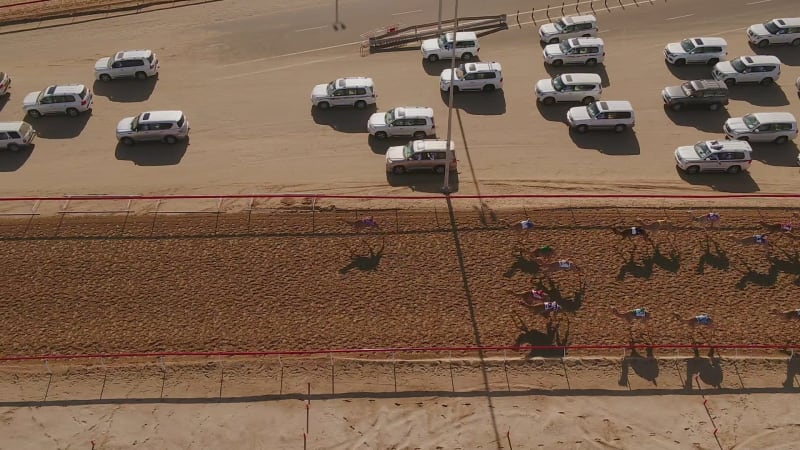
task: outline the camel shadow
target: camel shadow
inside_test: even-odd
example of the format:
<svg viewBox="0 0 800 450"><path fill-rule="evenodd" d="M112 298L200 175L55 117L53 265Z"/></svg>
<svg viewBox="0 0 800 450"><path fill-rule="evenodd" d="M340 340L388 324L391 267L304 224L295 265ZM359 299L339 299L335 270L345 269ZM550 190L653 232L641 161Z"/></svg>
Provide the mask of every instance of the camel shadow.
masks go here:
<svg viewBox="0 0 800 450"><path fill-rule="evenodd" d="M773 264L766 273L759 272L748 267L747 270L735 286L736 288L741 290L746 288L748 284L753 284L757 286L766 287L774 286L777 282L779 272L774 264Z"/></svg>
<svg viewBox="0 0 800 450"><path fill-rule="evenodd" d="M670 248L668 255L664 255L661 251L660 244L656 244L651 258L653 263L663 269L676 274L680 270L681 257L680 253L673 247Z"/></svg>
<svg viewBox="0 0 800 450"><path fill-rule="evenodd" d="M547 293L551 301L555 301L561 306L563 311L567 312L574 313L581 308L587 289L587 283L582 280L580 286L571 297L565 297L557 283L548 277L546 285L541 279L538 283L538 288L544 291Z"/></svg>
<svg viewBox="0 0 800 450"><path fill-rule="evenodd" d="M382 258L384 249L383 243L376 251L371 245L367 245L368 249L368 255L355 254L351 249L350 259L350 263L339 270L339 274L346 274L350 271L355 269L364 272L374 272L378 270L378 267Z"/></svg>
<svg viewBox="0 0 800 450"><path fill-rule="evenodd" d="M520 254L515 255L515 261L503 275L504 277L509 278L513 277L516 273L520 272L531 275L539 272L541 268L540 264L534 259L529 259Z"/></svg>
<svg viewBox="0 0 800 450"><path fill-rule="evenodd" d="M797 353L785 351L783 352L790 355L790 359L787 362L787 368L786 379L783 383L783 387L787 389L791 389L795 387L794 382L798 374L800 374L800 353Z"/></svg>
<svg viewBox="0 0 800 450"><path fill-rule="evenodd" d="M697 274L705 274L706 265L718 270L728 270L730 267L730 260L726 253L714 239L706 239L704 252L700 257L696 271ZM713 244L714 249L710 248Z"/></svg>
<svg viewBox="0 0 800 450"><path fill-rule="evenodd" d="M784 251L786 259L782 259L775 257L770 257L769 259L772 265L775 270L786 274L795 276L794 284L800 287L800 254L796 251L791 255Z"/></svg>
<svg viewBox="0 0 800 450"><path fill-rule="evenodd" d="M632 368L634 373L646 381L652 382L654 386L657 386L657 379L660 370L658 361L654 356L653 347L646 347L646 356L643 357L634 346L631 350L631 354L623 358L621 375L618 384L621 386L629 386L629 372Z"/></svg>
<svg viewBox="0 0 800 450"><path fill-rule="evenodd" d="M634 261L634 255L632 251L629 257L622 265L617 275L617 280L622 281L629 275L638 278L643 278L648 279L652 276L654 265L654 259L652 256L643 258L641 262Z"/></svg>
<svg viewBox="0 0 800 450"><path fill-rule="evenodd" d="M538 347L545 346L562 346L567 345L569 334L569 323L567 322L566 330L562 336L559 322L548 321L545 332L537 330L531 330L522 320L517 317L518 326L520 333L515 341L515 347L528 346ZM537 357L561 357L566 355L565 351L561 349L532 349L527 356L528 358Z"/></svg>
<svg viewBox="0 0 800 450"><path fill-rule="evenodd" d="M714 387L720 390L723 380L723 373L721 365L721 358L715 356L715 352L713 348L710 349L707 358L700 357L699 348L694 348L694 357L686 360L686 373L685 390L692 390L694 386L696 376L706 384Z"/></svg>

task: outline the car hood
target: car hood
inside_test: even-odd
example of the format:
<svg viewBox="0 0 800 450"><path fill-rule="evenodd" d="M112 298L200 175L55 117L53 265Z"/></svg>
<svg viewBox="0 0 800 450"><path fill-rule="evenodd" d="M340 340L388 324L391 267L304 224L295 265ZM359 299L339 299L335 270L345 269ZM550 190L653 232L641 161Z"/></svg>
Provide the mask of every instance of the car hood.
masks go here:
<svg viewBox="0 0 800 450"><path fill-rule="evenodd" d="M558 32L557 28L551 23L547 23L549 24L544 24L540 26L539 31L540 35L550 35L557 34Z"/></svg>
<svg viewBox="0 0 800 450"><path fill-rule="evenodd" d="M38 91L29 93L24 97L23 102L23 106L32 106L37 104L37 100L39 96L41 93L41 91Z"/></svg>
<svg viewBox="0 0 800 450"><path fill-rule="evenodd" d="M670 87L665 87L663 91L665 95L671 98L685 98L687 97L681 86L668 86Z"/></svg>
<svg viewBox="0 0 800 450"><path fill-rule="evenodd" d="M535 87L538 92L545 93L552 93L556 92L551 79L542 79L537 82Z"/></svg>
<svg viewBox="0 0 800 450"><path fill-rule="evenodd" d="M729 73L738 73L734 69L729 61L722 61L717 63L713 68L719 72L728 74Z"/></svg>
<svg viewBox="0 0 800 450"><path fill-rule="evenodd" d="M668 43L665 47L665 51L666 49L669 53L676 54L681 54L685 53L685 51L682 46L678 43Z"/></svg>
<svg viewBox="0 0 800 450"><path fill-rule="evenodd" d="M382 127L386 126L385 117L385 113L373 113L368 120L368 126L373 127Z"/></svg>
<svg viewBox="0 0 800 450"><path fill-rule="evenodd" d="M725 125L728 130L736 132L746 132L750 130L745 124L742 118L731 118L725 121Z"/></svg>
<svg viewBox="0 0 800 450"><path fill-rule="evenodd" d="M678 155L681 159L688 160L694 160L698 159L697 153L695 151L693 146L681 146L676 149L675 154Z"/></svg>
<svg viewBox="0 0 800 450"><path fill-rule="evenodd" d="M128 133L132 132L131 126L132 122L136 117L126 117L119 121L116 127L116 133Z"/></svg>
<svg viewBox="0 0 800 450"><path fill-rule="evenodd" d="M328 96L327 89L328 84L318 84L320 85L315 85L313 89L312 90L311 96L317 98L322 97L326 97Z"/></svg>
<svg viewBox="0 0 800 450"><path fill-rule="evenodd" d="M573 107L568 110L567 115L568 118L574 121L579 121L588 120L591 118L586 107Z"/></svg>
<svg viewBox="0 0 800 450"><path fill-rule="evenodd" d="M110 58L111 57L105 57L97 60L94 67L95 70L103 70L108 69Z"/></svg>
<svg viewBox="0 0 800 450"><path fill-rule="evenodd" d="M438 39L427 39L422 42L421 46L421 50L426 52L435 51L439 49L439 46Z"/></svg>
<svg viewBox="0 0 800 450"><path fill-rule="evenodd" d="M392 162L401 161L405 160L404 153L405 146L394 146L388 148L386 152L386 160Z"/></svg>
<svg viewBox="0 0 800 450"><path fill-rule="evenodd" d="M751 33L757 36L763 36L770 35L769 31L766 28L763 24L755 24L751 26L750 26L747 31L749 35Z"/></svg>
<svg viewBox="0 0 800 450"><path fill-rule="evenodd" d="M453 75L452 74L453 71L450 69L446 69L442 71L440 78L441 81L449 83L452 75L454 80L458 80L458 78L457 74Z"/></svg>
<svg viewBox="0 0 800 450"><path fill-rule="evenodd" d="M563 53L560 48L560 44L550 44L545 46L544 50L544 54L554 56L563 55Z"/></svg>

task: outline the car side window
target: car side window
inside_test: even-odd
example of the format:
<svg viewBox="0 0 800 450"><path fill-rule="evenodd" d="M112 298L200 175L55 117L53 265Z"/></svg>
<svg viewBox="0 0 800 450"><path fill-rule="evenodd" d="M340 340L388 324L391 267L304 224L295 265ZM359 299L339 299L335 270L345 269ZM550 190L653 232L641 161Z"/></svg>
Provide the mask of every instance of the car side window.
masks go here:
<svg viewBox="0 0 800 450"><path fill-rule="evenodd" d="M717 161L720 159L718 153L713 153L706 158L709 160L713 161Z"/></svg>
<svg viewBox="0 0 800 450"><path fill-rule="evenodd" d="M756 129L759 131L767 131L771 129L773 125L769 124L762 124Z"/></svg>
<svg viewBox="0 0 800 450"><path fill-rule="evenodd" d="M51 104L53 101L53 97L49 96L45 96L40 100L40 104Z"/></svg>
<svg viewBox="0 0 800 450"><path fill-rule="evenodd" d="M9 138L9 136L4 132L0 132L0 140L8 140Z"/></svg>
<svg viewBox="0 0 800 450"><path fill-rule="evenodd" d="M119 61L115 61L117 62L112 63L111 67L114 68L120 68L122 67L122 63Z"/></svg>
<svg viewBox="0 0 800 450"><path fill-rule="evenodd" d="M414 125L420 126L424 126L426 125L426 121L424 118L420 118L418 119L414 119Z"/></svg>
<svg viewBox="0 0 800 450"><path fill-rule="evenodd" d="M610 118L609 115L609 113L600 113L596 115L597 120L598 119L603 119Z"/></svg>
<svg viewBox="0 0 800 450"><path fill-rule="evenodd" d="M12 131L7 133L8 137L12 139L17 139L21 138L21 135L18 133L14 131Z"/></svg>
<svg viewBox="0 0 800 450"><path fill-rule="evenodd" d="M741 160L745 159L745 155L744 152L733 152L733 158L731 159Z"/></svg>
<svg viewBox="0 0 800 450"><path fill-rule="evenodd" d="M158 129L161 130L167 130L172 128L172 124L170 123L162 123L158 124Z"/></svg>
<svg viewBox="0 0 800 450"><path fill-rule="evenodd" d="M573 32L575 27L573 26L567 26L562 29L563 34L564 33L568 33Z"/></svg>
<svg viewBox="0 0 800 450"><path fill-rule="evenodd" d="M477 74L475 73L469 73L463 78L466 80L473 80L477 78Z"/></svg>
<svg viewBox="0 0 800 450"><path fill-rule="evenodd" d="M776 130L781 131L785 131L794 129L791 123L779 123L781 124L776 124Z"/></svg>
<svg viewBox="0 0 800 450"><path fill-rule="evenodd" d="M366 95L366 89L364 88L356 88L355 91L355 95Z"/></svg>

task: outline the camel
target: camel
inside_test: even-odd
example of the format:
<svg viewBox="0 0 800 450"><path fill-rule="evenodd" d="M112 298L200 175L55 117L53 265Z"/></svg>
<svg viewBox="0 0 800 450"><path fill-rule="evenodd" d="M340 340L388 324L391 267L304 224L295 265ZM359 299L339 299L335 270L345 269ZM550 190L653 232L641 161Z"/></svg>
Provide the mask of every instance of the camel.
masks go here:
<svg viewBox="0 0 800 450"><path fill-rule="evenodd" d="M719 223L721 219L721 215L717 212L712 211L702 215L698 216L691 216L692 220L706 223L709 228L715 228L718 223Z"/></svg>
<svg viewBox="0 0 800 450"><path fill-rule="evenodd" d="M745 246L762 246L765 248L767 257L770 257L771 243L767 234L756 234L743 238L739 238L733 235L730 235L727 237L740 245Z"/></svg>
<svg viewBox="0 0 800 450"><path fill-rule="evenodd" d="M518 298L522 304L526 306L530 306L538 302L545 301L549 301L550 297L548 293L543 290L539 289L531 289L521 293L519 293L508 290L505 291L514 296Z"/></svg>
<svg viewBox="0 0 800 450"><path fill-rule="evenodd" d="M637 218L636 221L639 227L651 232L664 231L674 230L674 225L668 219L648 220L640 218Z"/></svg>
<svg viewBox="0 0 800 450"><path fill-rule="evenodd" d="M529 260L534 259L540 259L549 260L553 255L554 257L555 250L552 246L548 245L544 245L531 250L520 248L518 251L521 257L527 257Z"/></svg>
<svg viewBox="0 0 800 450"><path fill-rule="evenodd" d="M800 308L796 309L782 311L772 310L772 313L779 316L785 320L785 321L800 320Z"/></svg>
<svg viewBox="0 0 800 450"><path fill-rule="evenodd" d="M357 231L368 229L380 229L378 222L371 216L364 216L362 218L350 221L341 219L345 223L353 227Z"/></svg>
<svg viewBox="0 0 800 450"><path fill-rule="evenodd" d="M636 308L632 310L621 312L615 307L611 307L612 313L616 316L623 319L628 323L632 323L635 321L649 321L652 317L649 311L645 308Z"/></svg>
<svg viewBox="0 0 800 450"><path fill-rule="evenodd" d="M686 319L682 318L677 312L672 315L679 321L687 325L692 328L703 327L710 328L714 328L715 325L710 315L705 313Z"/></svg>
<svg viewBox="0 0 800 450"><path fill-rule="evenodd" d="M558 271L574 270L581 273L581 270L574 262L569 259L560 259L543 266L544 272L549 274L553 272Z"/></svg>
<svg viewBox="0 0 800 450"><path fill-rule="evenodd" d="M648 241L650 240L649 233L645 228L637 226L619 229L619 228L611 226L610 228L614 233L618 235L623 239L630 239L636 237L641 237Z"/></svg>
<svg viewBox="0 0 800 450"><path fill-rule="evenodd" d="M529 304L521 301L520 303L525 306L529 309L535 314L544 316L552 319L555 316L562 310L562 306L556 302L552 301L548 301L533 303Z"/></svg>
<svg viewBox="0 0 800 450"><path fill-rule="evenodd" d="M759 224L761 227L769 233L784 233L791 234L793 231L793 227L794 219L800 217L800 213L794 212L791 219L785 222L771 222L760 221Z"/></svg>

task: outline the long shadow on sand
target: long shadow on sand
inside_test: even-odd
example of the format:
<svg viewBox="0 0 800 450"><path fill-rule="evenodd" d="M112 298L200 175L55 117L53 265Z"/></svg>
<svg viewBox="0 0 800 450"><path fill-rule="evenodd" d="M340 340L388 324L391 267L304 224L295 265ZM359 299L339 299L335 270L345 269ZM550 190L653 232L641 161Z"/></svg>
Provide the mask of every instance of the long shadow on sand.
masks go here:
<svg viewBox="0 0 800 450"><path fill-rule="evenodd" d="M360 254L350 249L350 263L339 270L339 274L346 274L352 270L356 269L362 272L376 272L382 258L385 245L383 242L377 249L373 248L370 244L366 244L367 250L368 250L367 254Z"/></svg>
<svg viewBox="0 0 800 450"><path fill-rule="evenodd" d="M657 387L657 380L660 370L658 360L655 358L652 347L646 347L646 356L642 356L634 346L629 355L624 358L622 362L622 368L620 378L618 384L621 386L629 386L629 372L632 368L634 373L643 379L652 383Z"/></svg>
<svg viewBox="0 0 800 450"><path fill-rule="evenodd" d="M706 384L714 387L720 389L724 378L719 356L715 356L715 352L713 348L709 349L708 357L704 358L700 356L699 349L694 348L694 357L686 360L686 375L684 388L688 391L691 391L695 385L695 374Z"/></svg>
<svg viewBox="0 0 800 450"><path fill-rule="evenodd" d="M712 239L706 239L704 252L700 257L696 271L697 274L704 274L707 266L719 270L728 270L730 267L730 261L725 250L720 247L719 243Z"/></svg>
<svg viewBox="0 0 800 450"><path fill-rule="evenodd" d="M515 347L528 346L560 346L567 345L569 337L569 323L567 323L566 329L562 335L559 322L548 321L545 332L531 329L517 316L516 320L520 333L515 342ZM564 350L558 349L533 349L528 353L527 357L563 357L565 354Z"/></svg>

